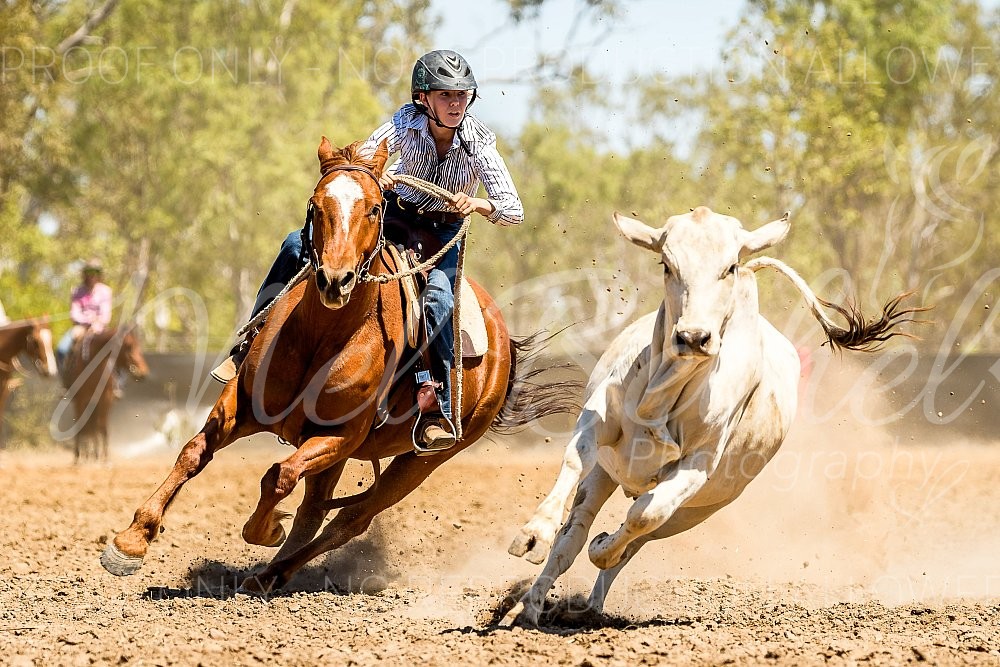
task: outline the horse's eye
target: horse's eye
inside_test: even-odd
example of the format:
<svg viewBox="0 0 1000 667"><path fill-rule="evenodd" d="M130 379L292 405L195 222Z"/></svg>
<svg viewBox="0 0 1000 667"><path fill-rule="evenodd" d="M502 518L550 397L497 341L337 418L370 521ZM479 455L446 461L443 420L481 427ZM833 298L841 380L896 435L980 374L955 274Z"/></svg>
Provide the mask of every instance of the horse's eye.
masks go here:
<svg viewBox="0 0 1000 667"><path fill-rule="evenodd" d="M380 206L377 204L372 207L367 216L374 219L379 216L380 212Z"/></svg>
<svg viewBox="0 0 1000 667"><path fill-rule="evenodd" d="M661 259L659 263L663 266L663 272L664 276L670 275L671 271L671 270L668 264L662 259Z"/></svg>
<svg viewBox="0 0 1000 667"><path fill-rule="evenodd" d="M723 278L730 276L736 276L738 272L739 267L738 263L733 263L727 270Z"/></svg>

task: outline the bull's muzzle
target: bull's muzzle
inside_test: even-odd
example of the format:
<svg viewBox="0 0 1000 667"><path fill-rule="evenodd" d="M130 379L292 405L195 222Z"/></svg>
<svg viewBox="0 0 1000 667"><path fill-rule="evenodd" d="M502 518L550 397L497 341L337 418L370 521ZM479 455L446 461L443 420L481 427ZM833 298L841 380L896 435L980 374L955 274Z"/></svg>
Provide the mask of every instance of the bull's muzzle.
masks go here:
<svg viewBox="0 0 1000 667"><path fill-rule="evenodd" d="M707 356L713 353L713 338L711 332L700 328L677 328L675 335L675 343L682 355L686 352L693 355L702 356Z"/></svg>

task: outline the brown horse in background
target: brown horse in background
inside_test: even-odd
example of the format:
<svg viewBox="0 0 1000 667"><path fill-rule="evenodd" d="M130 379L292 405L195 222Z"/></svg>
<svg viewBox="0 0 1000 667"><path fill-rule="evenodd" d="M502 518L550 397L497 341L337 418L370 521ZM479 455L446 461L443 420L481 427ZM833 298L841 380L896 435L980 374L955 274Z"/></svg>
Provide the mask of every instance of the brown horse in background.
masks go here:
<svg viewBox="0 0 1000 667"><path fill-rule="evenodd" d="M265 592L283 586L306 562L363 534L377 514L400 501L440 466L491 429L517 427L544 415L575 410L576 391L568 399L564 383L534 384L524 382L531 373L514 376L519 343L511 340L498 307L482 287L473 284L485 319L489 345L484 357L465 361L461 416L464 438L452 448L431 456L417 457L411 441L416 387L411 368L396 372L406 347L400 284L368 280L370 274L391 274L388 253L382 250L382 193L379 182L388 154L384 143L370 160L358 156L358 143L338 151L324 138L318 149L321 177L309 202L314 250L311 276L288 292L271 311L238 373L226 386L201 431L185 445L165 482L136 512L130 527L116 535L100 562L114 575L131 575L139 569L153 539L159 534L165 511L185 483L200 472L220 449L245 436L270 431L297 449L290 457L272 466L262 478L260 501L241 531L247 543L281 548L264 571L242 582L244 591ZM373 462L377 476L371 489L352 498L329 500L350 458ZM279 520L287 515L276 508L304 477L306 491L287 535ZM382 426L376 424L377 395L394 380L387 398L392 418ZM330 509L343 508L316 536ZM380 477L378 458L395 457Z"/></svg>
<svg viewBox="0 0 1000 667"><path fill-rule="evenodd" d="M107 329L98 333L88 333L75 343L72 351L66 360L66 372L67 398L71 401L74 412L74 449L76 462L87 460L107 461L109 448L108 427L110 412L115 399L114 386L114 373L123 370L136 380L144 378L149 371L133 326L118 329Z"/></svg>
<svg viewBox="0 0 1000 667"><path fill-rule="evenodd" d="M3 419L7 402L12 389L10 380L15 371L26 371L25 363L20 360L25 357L30 364L41 376L53 376L57 373L53 347L53 338L47 317L13 322L0 327L0 445L3 445Z"/></svg>

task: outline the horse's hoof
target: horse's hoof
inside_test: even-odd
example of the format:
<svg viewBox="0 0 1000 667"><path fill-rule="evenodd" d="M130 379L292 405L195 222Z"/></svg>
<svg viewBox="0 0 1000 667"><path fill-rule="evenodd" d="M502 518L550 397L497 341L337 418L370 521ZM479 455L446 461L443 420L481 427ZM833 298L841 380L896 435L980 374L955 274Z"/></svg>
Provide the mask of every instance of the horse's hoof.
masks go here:
<svg viewBox="0 0 1000 667"><path fill-rule="evenodd" d="M106 571L116 576L129 576L134 574L141 568L144 558L140 556L138 557L125 555L111 542L102 554L100 560L101 564Z"/></svg>
<svg viewBox="0 0 1000 667"><path fill-rule="evenodd" d="M262 575L252 575L243 580L236 592L240 594L258 597L266 597L279 588L275 577L262 577Z"/></svg>
<svg viewBox="0 0 1000 667"><path fill-rule="evenodd" d="M279 547L283 545L286 539L287 534L283 526L279 524L276 538L272 539L269 544L261 545L268 547Z"/></svg>
<svg viewBox="0 0 1000 667"><path fill-rule="evenodd" d="M272 548L281 546L285 542L287 535L283 526L279 523L269 536L263 539L259 539L248 529L249 523L242 529L242 537L246 543L254 545Z"/></svg>

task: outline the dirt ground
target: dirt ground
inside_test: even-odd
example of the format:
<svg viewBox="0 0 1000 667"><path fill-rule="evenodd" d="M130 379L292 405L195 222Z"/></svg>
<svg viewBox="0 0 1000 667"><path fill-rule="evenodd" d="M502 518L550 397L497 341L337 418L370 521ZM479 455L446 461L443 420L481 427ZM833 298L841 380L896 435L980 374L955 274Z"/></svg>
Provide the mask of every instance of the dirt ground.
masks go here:
<svg viewBox="0 0 1000 667"><path fill-rule="evenodd" d="M603 617L581 619L564 612L578 610L597 573L584 553L548 597L554 608L541 629L497 628L493 622L506 602L542 569L506 553L507 546L554 481L571 421L512 438L478 443L439 471L402 503L383 514L364 538L309 565L282 591L266 599L234 594L238 581L268 560L273 550L243 544L239 530L257 502L260 478L269 465L292 452L265 435L231 446L181 492L138 574L120 579L105 572L97 561L107 542L166 475L182 439L156 430L162 406L134 394L116 409L111 464L74 467L67 449L0 451L0 542L6 557L0 564L0 665L464 664L559 665L712 664L1000 664L1000 476L998 444L982 437L972 442L943 423L915 428L921 409L905 411L885 400L842 360L820 362L801 394L799 416L781 452L736 502L690 532L646 546L614 584ZM591 534L618 527L630 502L619 493L598 517ZM352 461L337 493L353 493L370 482L370 468ZM964 385L940 389L943 399L966 396ZM190 414L179 430L197 431L198 415ZM985 395L974 407L989 411L993 397ZM294 511L301 489L282 507Z"/></svg>
<svg viewBox="0 0 1000 667"><path fill-rule="evenodd" d="M634 665L639 664L1000 664L1000 569L997 564L1000 499L995 447L981 444L902 445L887 436L853 428L848 419L797 425L776 459L735 504L686 534L648 545L619 578L608 599L607 616L582 623L554 620L539 630L496 628L490 622L505 596L541 569L506 553L508 544L554 481L564 441L535 436L475 445L380 519L364 540L305 568L284 591L266 600L233 594L236 581L269 558L270 549L244 545L239 532L257 500L259 479L270 463L291 452L265 438L233 445L185 488L167 516L165 531L152 546L144 568L131 578L114 578L97 562L106 542L164 477L176 451L161 443L144 451L119 447L110 466L73 467L68 453L4 453L0 459L0 539L5 557L0 567L0 663L9 665L466 664ZM549 598L564 607L578 604L597 572L583 554ZM628 503L619 495L597 519L594 532L616 528ZM353 492L372 472L352 462L340 493Z"/></svg>

